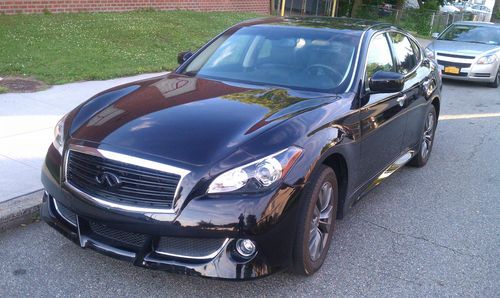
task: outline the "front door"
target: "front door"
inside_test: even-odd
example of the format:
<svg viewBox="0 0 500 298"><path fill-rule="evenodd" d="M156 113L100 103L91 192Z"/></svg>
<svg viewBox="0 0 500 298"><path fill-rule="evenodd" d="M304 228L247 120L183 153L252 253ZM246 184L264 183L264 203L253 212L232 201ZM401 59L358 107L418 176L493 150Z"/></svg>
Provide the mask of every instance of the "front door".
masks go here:
<svg viewBox="0 0 500 298"><path fill-rule="evenodd" d="M406 119L404 112L404 105L401 104L402 97L402 93L381 93L375 94L367 95L360 110L361 132L361 144L360 161L361 185L369 181L376 176L396 159L401 155ZM372 38L368 49L367 56L365 82L365 88L369 92L368 82L371 76L378 71L396 71L396 62L391 51L387 35L384 33L380 33Z"/></svg>
<svg viewBox="0 0 500 298"><path fill-rule="evenodd" d="M389 35L395 57L397 61L397 71L405 76L405 84L403 93L405 98L404 103L407 115L407 119L403 144L403 150L413 149L419 143L422 133L423 125L427 107L426 93L435 83L430 80L431 72L430 63L423 60L423 56L419 47L409 38L405 35L399 32L390 32Z"/></svg>

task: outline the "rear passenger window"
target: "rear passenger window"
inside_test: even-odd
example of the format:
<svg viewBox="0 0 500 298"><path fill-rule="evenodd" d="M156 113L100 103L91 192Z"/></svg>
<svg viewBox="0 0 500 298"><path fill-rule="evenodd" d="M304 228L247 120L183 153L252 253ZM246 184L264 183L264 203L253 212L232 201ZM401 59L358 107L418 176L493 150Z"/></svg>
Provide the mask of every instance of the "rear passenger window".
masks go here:
<svg viewBox="0 0 500 298"><path fill-rule="evenodd" d="M398 71L402 74L407 74L415 68L418 63L417 56L414 51L414 49L409 39L404 35L400 33L392 32L389 35L392 42L396 57L398 61Z"/></svg>
<svg viewBox="0 0 500 298"><path fill-rule="evenodd" d="M389 45L385 35L381 34L372 39L367 54L366 77L367 79L371 78L374 73L378 71L393 71L393 61Z"/></svg>

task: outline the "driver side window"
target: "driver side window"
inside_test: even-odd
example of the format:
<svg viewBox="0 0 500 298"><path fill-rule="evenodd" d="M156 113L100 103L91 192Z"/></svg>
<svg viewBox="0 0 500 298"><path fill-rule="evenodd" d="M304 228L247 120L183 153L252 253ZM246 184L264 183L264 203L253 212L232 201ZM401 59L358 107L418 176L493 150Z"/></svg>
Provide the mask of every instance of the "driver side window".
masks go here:
<svg viewBox="0 0 500 298"><path fill-rule="evenodd" d="M390 48L387 39L384 34L379 34L371 40L368 50L367 54L366 73L366 82L370 79L375 72L380 71L393 71L394 67L393 60Z"/></svg>

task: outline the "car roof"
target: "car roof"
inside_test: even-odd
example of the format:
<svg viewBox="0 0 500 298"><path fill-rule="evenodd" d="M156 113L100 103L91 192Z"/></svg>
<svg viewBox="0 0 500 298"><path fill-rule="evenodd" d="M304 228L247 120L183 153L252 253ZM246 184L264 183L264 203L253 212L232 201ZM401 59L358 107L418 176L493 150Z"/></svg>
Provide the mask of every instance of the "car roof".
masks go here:
<svg viewBox="0 0 500 298"><path fill-rule="evenodd" d="M299 17L273 17L253 19L245 21L234 26L237 27L245 27L262 25L275 26L288 26L325 29L341 29L354 31L358 31L361 33L370 29L381 29L395 27L392 25L387 23L342 17L332 17L310 16L301 16Z"/></svg>
<svg viewBox="0 0 500 298"><path fill-rule="evenodd" d="M459 21L452 24L461 25L472 25L477 26L494 27L500 27L500 24L498 23L485 22L469 21Z"/></svg>

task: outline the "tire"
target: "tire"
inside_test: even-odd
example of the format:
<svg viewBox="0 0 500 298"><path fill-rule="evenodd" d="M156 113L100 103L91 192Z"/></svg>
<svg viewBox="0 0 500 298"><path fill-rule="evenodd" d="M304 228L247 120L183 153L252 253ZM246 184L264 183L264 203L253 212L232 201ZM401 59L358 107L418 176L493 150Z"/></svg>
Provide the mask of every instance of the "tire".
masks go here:
<svg viewBox="0 0 500 298"><path fill-rule="evenodd" d="M498 69L497 75L495 81L494 81L488 85L493 88L498 88L500 84L500 65L499 67L499 71Z"/></svg>
<svg viewBox="0 0 500 298"><path fill-rule="evenodd" d="M434 141L435 132L437 123L436 111L434 105L430 104L428 110L424 119L424 123L420 140L419 149L417 153L410 161L408 165L415 167L421 167L425 166L431 154Z"/></svg>
<svg viewBox="0 0 500 298"><path fill-rule="evenodd" d="M332 169L323 165L315 171L301 198L301 212L298 218L297 227L297 233L294 246L293 263L293 271L297 274L309 276L313 274L321 268L327 255L334 230L338 204L338 187L336 175ZM321 244L321 250L314 249L314 244ZM326 204L326 194L330 193L330 198L328 204Z"/></svg>

